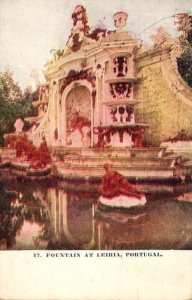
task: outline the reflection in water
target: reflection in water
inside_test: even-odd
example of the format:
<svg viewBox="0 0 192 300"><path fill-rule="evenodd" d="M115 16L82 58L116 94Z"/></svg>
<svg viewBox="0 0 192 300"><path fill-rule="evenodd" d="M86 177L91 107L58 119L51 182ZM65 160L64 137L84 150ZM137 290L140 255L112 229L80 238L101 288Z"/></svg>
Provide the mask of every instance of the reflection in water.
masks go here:
<svg viewBox="0 0 192 300"><path fill-rule="evenodd" d="M189 203L179 203L175 201L164 200L149 201L145 209L145 213L140 213L134 212L132 216L127 214L118 216L118 213L104 213L100 212L98 216L100 220L100 242L101 240L100 248L103 249L178 249L192 249L192 225L191 223L192 207Z"/></svg>
<svg viewBox="0 0 192 300"><path fill-rule="evenodd" d="M58 249L92 249L95 247L95 243L94 239L95 235L94 231L95 229L94 221L95 203L94 199L81 193L75 194L71 193L67 193L62 190L58 190L54 188L48 190L48 199L51 204L50 208L51 212L51 223L53 227L54 231L53 238L49 246Z"/></svg>
<svg viewBox="0 0 192 300"><path fill-rule="evenodd" d="M0 249L36 249L38 244L38 249L44 248L44 242L49 234L50 222L49 213L45 206L43 207L38 198L33 197L32 188L31 186L27 191L25 186L18 186L18 190L13 193L7 193L1 183L0 185L1 189L0 212Z"/></svg>
<svg viewBox="0 0 192 300"><path fill-rule="evenodd" d="M163 193L155 196L155 186L151 190L151 196L148 192L148 201L145 207L138 209L134 208L128 211L103 211L97 208L97 195L86 192L81 192L75 193L62 190L55 187L28 184L26 189L26 184L16 183L5 187L16 192L7 193L1 183L0 188L1 195L0 204L0 249L92 249L110 250L133 249L192 249L192 225L191 221L192 211L192 204L184 201L176 201L176 195L170 199ZM188 191L188 197L190 198L191 188L182 186L175 190ZM147 189L145 184L142 189ZM150 185L147 190L150 191Z"/></svg>
<svg viewBox="0 0 192 300"><path fill-rule="evenodd" d="M16 244L15 249L35 249L37 245L37 241L39 234L41 230L41 226L37 223L31 223L25 220L20 231L17 235L16 238Z"/></svg>

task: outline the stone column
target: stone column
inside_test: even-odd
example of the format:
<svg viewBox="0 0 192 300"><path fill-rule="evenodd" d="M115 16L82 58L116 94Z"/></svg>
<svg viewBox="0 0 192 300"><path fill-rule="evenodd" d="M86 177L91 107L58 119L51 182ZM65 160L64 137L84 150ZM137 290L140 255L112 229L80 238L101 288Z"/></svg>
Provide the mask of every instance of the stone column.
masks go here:
<svg viewBox="0 0 192 300"><path fill-rule="evenodd" d="M55 130L57 125L56 121L57 117L56 103L57 101L58 85L56 81L53 81L52 88L52 94L50 106L49 115L49 121L50 127L49 125L50 130L49 139L50 139L50 143L51 145L55 145L56 144L55 137Z"/></svg>
<svg viewBox="0 0 192 300"><path fill-rule="evenodd" d="M91 95L91 105L92 103L91 108L91 145L93 148L94 144L94 132L93 128L95 125L95 113L96 97L96 89L93 89Z"/></svg>
<svg viewBox="0 0 192 300"><path fill-rule="evenodd" d="M58 86L57 92L56 107L56 123L57 135L58 137L56 143L59 147L61 144L61 96L59 91L59 87Z"/></svg>

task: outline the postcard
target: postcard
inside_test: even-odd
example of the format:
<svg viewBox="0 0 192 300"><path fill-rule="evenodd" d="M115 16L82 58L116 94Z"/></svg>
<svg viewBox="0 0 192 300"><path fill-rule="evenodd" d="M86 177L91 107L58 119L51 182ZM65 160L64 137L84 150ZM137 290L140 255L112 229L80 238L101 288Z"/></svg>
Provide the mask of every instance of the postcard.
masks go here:
<svg viewBox="0 0 192 300"><path fill-rule="evenodd" d="M192 299L191 271L192 267L192 95L191 49L192 45L192 14L190 1L169 0L125 1L117 0L107 1L25 0L1 0L0 5L0 199L0 299L7 300L79 300L83 299L120 300L188 300Z"/></svg>

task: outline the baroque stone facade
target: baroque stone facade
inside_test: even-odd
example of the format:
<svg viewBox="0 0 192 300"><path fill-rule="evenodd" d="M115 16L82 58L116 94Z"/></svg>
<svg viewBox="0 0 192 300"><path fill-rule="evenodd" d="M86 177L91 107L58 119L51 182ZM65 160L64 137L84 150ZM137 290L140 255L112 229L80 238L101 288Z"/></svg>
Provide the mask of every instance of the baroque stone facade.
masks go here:
<svg viewBox="0 0 192 300"><path fill-rule="evenodd" d="M167 33L163 29L159 29L157 33L153 38L154 46L149 49L144 48L139 40L135 39L125 28L128 15L122 12L114 14L115 30L109 31L98 28L92 31L89 26L85 8L78 4L72 16L73 26L69 39L64 49L56 51L53 58L48 64L44 73L47 81L48 103L38 126L28 135L37 145L44 135L49 146L74 147L100 147L111 146L126 147L147 145L158 146L162 142L175 136L180 130L185 129L188 136L192 136L192 91L182 79L178 73L176 59L180 52L179 44Z"/></svg>

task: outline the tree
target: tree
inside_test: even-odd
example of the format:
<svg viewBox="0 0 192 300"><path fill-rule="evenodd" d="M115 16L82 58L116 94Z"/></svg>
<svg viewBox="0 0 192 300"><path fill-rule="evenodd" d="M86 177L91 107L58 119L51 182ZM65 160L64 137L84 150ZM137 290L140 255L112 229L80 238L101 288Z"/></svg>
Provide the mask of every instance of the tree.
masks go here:
<svg viewBox="0 0 192 300"><path fill-rule="evenodd" d="M180 39L181 45L183 49L183 53L181 55L177 60L178 65L178 69L181 75L186 82L192 87L192 16L186 13L182 13L184 14L178 14L177 17L177 22L178 26L177 28L180 34Z"/></svg>
<svg viewBox="0 0 192 300"><path fill-rule="evenodd" d="M11 102L16 101L22 98L22 93L21 89L18 85L18 84L14 82L13 76L13 72L7 71L5 72L0 72L0 89L2 93L6 100L7 101Z"/></svg>
<svg viewBox="0 0 192 300"><path fill-rule="evenodd" d="M14 124L17 118L22 118L24 121L24 117L34 115L36 111L32 104L33 94L31 90L25 91L23 95L21 89L15 82L13 78L13 72L0 72L0 145L3 145L3 134L14 131Z"/></svg>

